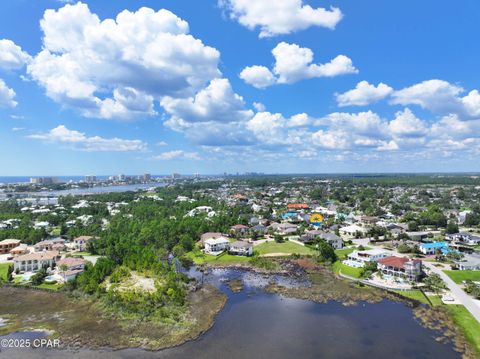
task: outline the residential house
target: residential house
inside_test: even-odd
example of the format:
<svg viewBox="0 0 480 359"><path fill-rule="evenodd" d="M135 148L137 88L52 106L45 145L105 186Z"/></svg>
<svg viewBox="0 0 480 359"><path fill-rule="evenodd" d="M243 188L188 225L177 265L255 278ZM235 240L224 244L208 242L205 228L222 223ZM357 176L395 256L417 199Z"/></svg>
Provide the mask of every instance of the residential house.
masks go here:
<svg viewBox="0 0 480 359"><path fill-rule="evenodd" d="M43 252L38 252L21 255L15 258L14 259L14 270L21 272L35 272L43 268L52 268L56 262L60 259L59 253L55 251L47 251Z"/></svg>
<svg viewBox="0 0 480 359"><path fill-rule="evenodd" d="M343 248L343 242L342 238L333 233L325 233L321 235L320 234L320 238L329 244L335 249L339 249Z"/></svg>
<svg viewBox="0 0 480 359"><path fill-rule="evenodd" d="M0 254L6 254L10 253L11 250L20 245L21 241L16 239L6 239L1 241L0 242Z"/></svg>
<svg viewBox="0 0 480 359"><path fill-rule="evenodd" d="M86 262L83 258L68 257L57 261L56 266L56 273L61 276L65 282L72 280L77 276L83 272L85 267Z"/></svg>
<svg viewBox="0 0 480 359"><path fill-rule="evenodd" d="M449 248L448 244L445 242L433 242L431 243L423 243L419 245L419 248L420 252L426 255L433 255L437 253L439 250L442 254L446 254L451 251Z"/></svg>
<svg viewBox="0 0 480 359"><path fill-rule="evenodd" d="M287 207L289 209L293 209L297 210L302 209L308 209L309 207L309 205L305 203L291 203L293 204L288 204Z"/></svg>
<svg viewBox="0 0 480 359"><path fill-rule="evenodd" d="M459 270L480 270L480 255L479 253L475 253L473 254L468 254L464 256L461 260L455 262Z"/></svg>
<svg viewBox="0 0 480 359"><path fill-rule="evenodd" d="M415 241L422 241L428 238L429 232L423 231L408 231L410 232L406 232L407 236L411 239Z"/></svg>
<svg viewBox="0 0 480 359"><path fill-rule="evenodd" d="M458 232L460 233L451 234L447 234L446 236L446 240L454 242L460 242L464 244L472 246L479 245L480 243L480 236L471 233L465 232Z"/></svg>
<svg viewBox="0 0 480 359"><path fill-rule="evenodd" d="M344 236L353 238L354 237L359 233L362 237L363 236L366 234L367 230L363 227L359 226L355 224L351 224L353 225L346 226L339 229L339 233Z"/></svg>
<svg viewBox="0 0 480 359"><path fill-rule="evenodd" d="M29 253L28 247L27 244L19 244L19 245L11 250L10 249L10 254L15 257L16 256L25 254Z"/></svg>
<svg viewBox="0 0 480 359"><path fill-rule="evenodd" d="M93 239L93 237L91 236L80 236L76 238L75 237L74 242L75 246L78 250L83 251L86 249L87 243Z"/></svg>
<svg viewBox="0 0 480 359"><path fill-rule="evenodd" d="M207 232L203 234L202 234L199 241L198 242L202 248L204 245L205 240L210 239L222 238L226 238L226 236L219 232Z"/></svg>
<svg viewBox="0 0 480 359"><path fill-rule="evenodd" d="M231 227L230 228L231 231L237 234L244 234L248 231L249 227L241 224L237 224Z"/></svg>
<svg viewBox="0 0 480 359"><path fill-rule="evenodd" d="M44 240L40 242L39 242L34 245L35 252L50 251L54 250L53 249L53 244L54 244L52 240Z"/></svg>
<svg viewBox="0 0 480 359"><path fill-rule="evenodd" d="M422 274L422 261L420 260L412 259L404 257L388 256L390 257L383 258L378 261L378 270L382 273L384 277L388 278L399 279L408 281L412 282L417 281L421 278Z"/></svg>
<svg viewBox="0 0 480 359"><path fill-rule="evenodd" d="M229 249L230 243L228 239L221 237L219 238L211 238L204 241L205 250L204 248L205 253L216 255L224 251Z"/></svg>
<svg viewBox="0 0 480 359"><path fill-rule="evenodd" d="M237 241L232 243L231 242L229 249L229 253L236 255L252 256L253 252L253 244L250 243L245 241Z"/></svg>
<svg viewBox="0 0 480 359"><path fill-rule="evenodd" d="M373 261L377 262L381 259L386 257L388 255L385 251L378 249L373 249L369 250L360 251L356 250L351 253L347 256L347 259L343 261L343 263L352 267L363 267L365 263Z"/></svg>

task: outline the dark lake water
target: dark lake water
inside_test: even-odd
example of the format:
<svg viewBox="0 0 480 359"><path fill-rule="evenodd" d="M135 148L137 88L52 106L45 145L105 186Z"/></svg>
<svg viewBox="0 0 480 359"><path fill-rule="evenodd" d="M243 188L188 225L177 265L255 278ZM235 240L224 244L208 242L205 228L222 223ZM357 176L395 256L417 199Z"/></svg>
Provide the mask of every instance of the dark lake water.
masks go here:
<svg viewBox="0 0 480 359"><path fill-rule="evenodd" d="M46 350L10 350L0 353L0 358L59 358L85 359L90 358L140 359L221 358L233 359L242 358L346 358L413 358L417 359L430 358L461 358L459 354L453 351L451 345L438 343L434 338L436 333L424 328L414 320L411 309L402 303L385 300L377 304L360 303L355 306L346 307L336 302L319 304L303 300L285 298L278 295L265 293L261 287L267 279L250 273L240 274L245 280L246 287L240 293L232 293L224 283L224 279L240 275L236 271L217 271L209 277L209 281L218 285L229 297L227 304L217 317L215 324L210 330L198 339L178 347L157 352L150 352L138 349L111 351L107 350L99 351L84 350L76 351ZM23 338L25 333L17 333L12 336ZM284 284L289 284L287 279Z"/></svg>

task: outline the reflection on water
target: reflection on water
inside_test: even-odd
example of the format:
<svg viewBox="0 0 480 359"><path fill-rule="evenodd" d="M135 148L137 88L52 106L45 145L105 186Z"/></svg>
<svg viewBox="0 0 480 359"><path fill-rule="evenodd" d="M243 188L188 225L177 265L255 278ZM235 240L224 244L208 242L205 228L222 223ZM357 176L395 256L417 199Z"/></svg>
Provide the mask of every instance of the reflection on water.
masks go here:
<svg viewBox="0 0 480 359"><path fill-rule="evenodd" d="M269 278L249 272L245 273L233 270L214 270L205 278L209 282L215 284L229 295L229 299L224 309L218 316L212 329L198 339L178 347L157 352L150 352L139 349L133 349L114 351L93 351L23 350L0 353L0 358L70 358L79 359L96 358L129 359L226 358L230 359L245 358L359 358L460 358L459 354L454 352L450 345L442 344L435 341L433 332L420 326L413 318L411 309L403 304L386 300L375 304L361 303L357 306L345 307L335 302L319 304L303 300L284 298L280 296L263 292L260 287L268 283ZM232 293L228 288L225 281L234 278L243 278L245 289L238 293ZM283 278L284 284L293 286L293 279Z"/></svg>

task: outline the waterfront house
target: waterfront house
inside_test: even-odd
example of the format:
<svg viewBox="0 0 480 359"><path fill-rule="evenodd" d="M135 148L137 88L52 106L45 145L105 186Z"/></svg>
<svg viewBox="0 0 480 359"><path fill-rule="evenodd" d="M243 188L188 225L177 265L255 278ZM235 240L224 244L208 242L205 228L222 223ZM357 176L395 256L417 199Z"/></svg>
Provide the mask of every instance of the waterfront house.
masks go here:
<svg viewBox="0 0 480 359"><path fill-rule="evenodd" d="M43 268L52 268L56 262L60 259L60 254L56 251L47 251L43 252L38 252L21 255L15 258L14 259L14 270L21 272L35 272Z"/></svg>
<svg viewBox="0 0 480 359"><path fill-rule="evenodd" d="M422 274L422 261L420 260L412 259L404 257L388 256L390 257L383 258L378 261L378 270L383 274L384 278L389 279L396 279L405 280L411 282L417 281L421 278Z"/></svg>
<svg viewBox="0 0 480 359"><path fill-rule="evenodd" d="M0 242L0 254L6 254L10 253L11 250L20 245L21 241L16 239L6 239L1 241Z"/></svg>
<svg viewBox="0 0 480 359"><path fill-rule="evenodd" d="M205 240L209 239L213 239L222 237L226 238L226 236L219 232L207 232L203 234L202 234L199 241L197 243L202 247L204 247L204 244Z"/></svg>
<svg viewBox="0 0 480 359"><path fill-rule="evenodd" d="M217 238L212 238L205 240L204 244L205 248L205 250L204 248L205 253L216 255L219 254L224 251L229 249L229 247L230 243L228 239L221 237Z"/></svg>
<svg viewBox="0 0 480 359"><path fill-rule="evenodd" d="M56 266L56 273L63 277L65 282L72 280L84 271L85 266L86 262L84 259L80 258L68 257L57 261Z"/></svg>
<svg viewBox="0 0 480 359"><path fill-rule="evenodd" d="M355 267L363 267L366 262L374 261L377 262L381 259L386 257L387 253L385 251L378 249L373 249L369 250L360 251L356 250L351 253L346 257L348 258L342 262L348 266Z"/></svg>
<svg viewBox="0 0 480 359"><path fill-rule="evenodd" d="M231 242L229 249L229 253L236 255L252 256L253 252L253 244L250 243L245 241L237 241L232 243Z"/></svg>

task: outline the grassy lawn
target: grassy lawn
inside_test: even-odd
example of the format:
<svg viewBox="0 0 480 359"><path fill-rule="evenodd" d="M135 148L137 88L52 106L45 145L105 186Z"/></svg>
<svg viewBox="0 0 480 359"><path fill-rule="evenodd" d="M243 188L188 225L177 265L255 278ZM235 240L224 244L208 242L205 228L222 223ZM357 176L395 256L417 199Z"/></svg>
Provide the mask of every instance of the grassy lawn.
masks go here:
<svg viewBox="0 0 480 359"><path fill-rule="evenodd" d="M260 255L265 254L273 253L298 254L315 254L314 250L308 247L299 245L299 244L287 241L283 243L271 242L266 242L254 247L254 251L257 251Z"/></svg>
<svg viewBox="0 0 480 359"><path fill-rule="evenodd" d="M340 273L356 278L360 278L361 274L361 268L355 268L345 265L340 261L336 261L333 265L332 267L334 272L338 274L338 273L342 272Z"/></svg>
<svg viewBox="0 0 480 359"><path fill-rule="evenodd" d="M61 285L54 283L43 283L41 284L33 287L47 289L56 291L60 289L63 285Z"/></svg>
<svg viewBox="0 0 480 359"><path fill-rule="evenodd" d="M356 249L354 248L347 248L343 249L335 250L335 252L339 260L343 260Z"/></svg>
<svg viewBox="0 0 480 359"><path fill-rule="evenodd" d="M446 308L450 313L453 319L456 323L462 330L464 334L467 339L477 351L480 355L480 324L475 319L468 311L463 305L447 305Z"/></svg>
<svg viewBox="0 0 480 359"><path fill-rule="evenodd" d="M92 255L88 252L82 251L78 252L72 252L71 254L73 257L78 256L90 256Z"/></svg>
<svg viewBox="0 0 480 359"><path fill-rule="evenodd" d="M396 290L392 290L392 292L394 292L404 297L416 300L424 304L430 305L431 301L433 306L438 306L443 304L441 300L441 297L436 295L429 295L428 298L430 302L429 302L425 296L420 290L402 291Z"/></svg>
<svg viewBox="0 0 480 359"><path fill-rule="evenodd" d="M0 263L0 279L7 281L8 267L14 264L6 263Z"/></svg>
<svg viewBox="0 0 480 359"><path fill-rule="evenodd" d="M445 270L444 272L456 283L460 284L461 283L465 280L480 281L480 271L455 270Z"/></svg>
<svg viewBox="0 0 480 359"><path fill-rule="evenodd" d="M221 256L216 256L205 254L201 252L188 252L185 256L193 260L194 263L198 265L208 263L231 263L248 262L251 257L241 256L236 256L228 254L220 255Z"/></svg>

